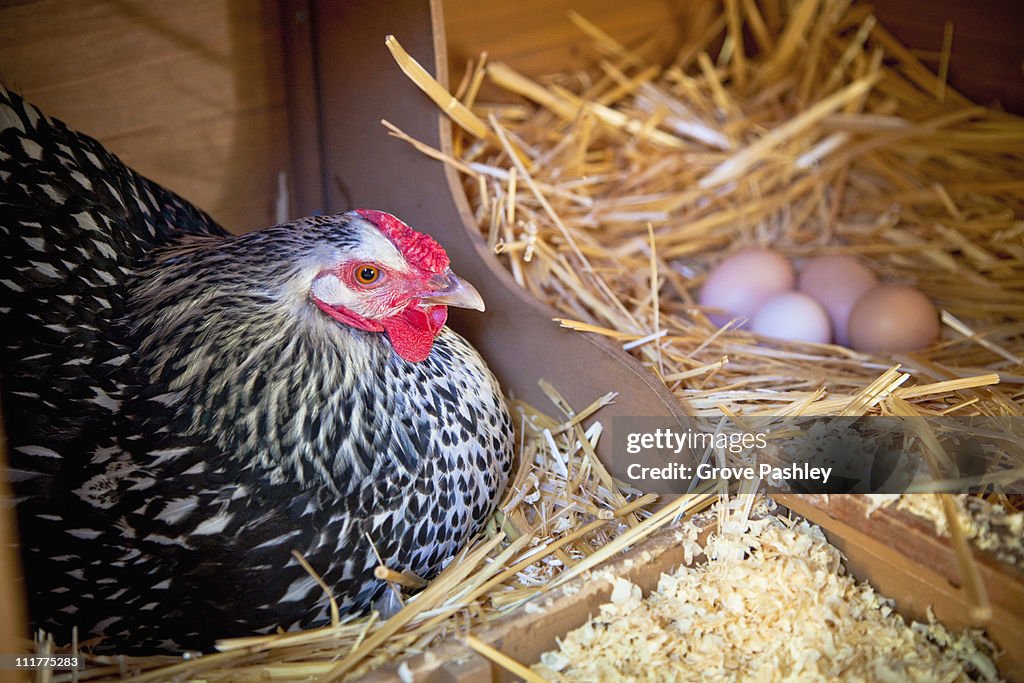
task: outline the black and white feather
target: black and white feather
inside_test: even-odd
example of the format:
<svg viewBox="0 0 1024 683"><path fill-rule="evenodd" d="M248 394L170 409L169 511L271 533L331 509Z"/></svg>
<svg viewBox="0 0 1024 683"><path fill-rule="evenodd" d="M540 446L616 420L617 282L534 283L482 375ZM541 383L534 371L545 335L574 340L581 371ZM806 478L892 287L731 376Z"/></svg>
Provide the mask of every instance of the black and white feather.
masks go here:
<svg viewBox="0 0 1024 683"><path fill-rule="evenodd" d="M0 88L0 332L2 396L31 613L34 623L67 641L72 625L119 651L208 649L215 638L322 625L328 618L328 598L291 554L297 550L328 583L344 612L364 611L385 587L371 575L378 561L370 541L388 566L430 577L481 528L505 485L512 451L510 419L494 378L468 343L445 327L425 362L410 363L397 356L384 335L347 327L321 314L308 298L309 276L326 251L341 250L358 241L368 224L355 214L314 218L234 237L179 197L132 172L99 145Z"/></svg>

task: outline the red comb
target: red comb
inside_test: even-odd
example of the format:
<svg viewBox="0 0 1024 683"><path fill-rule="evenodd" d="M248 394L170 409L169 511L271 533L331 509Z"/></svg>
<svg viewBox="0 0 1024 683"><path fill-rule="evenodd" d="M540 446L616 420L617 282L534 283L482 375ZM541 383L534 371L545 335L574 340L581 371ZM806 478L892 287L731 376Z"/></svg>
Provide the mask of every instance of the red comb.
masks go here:
<svg viewBox="0 0 1024 683"><path fill-rule="evenodd" d="M434 273L441 273L448 269L450 262L446 251L430 236L416 231L391 214L375 210L359 209L355 212L372 223L393 242L410 264Z"/></svg>

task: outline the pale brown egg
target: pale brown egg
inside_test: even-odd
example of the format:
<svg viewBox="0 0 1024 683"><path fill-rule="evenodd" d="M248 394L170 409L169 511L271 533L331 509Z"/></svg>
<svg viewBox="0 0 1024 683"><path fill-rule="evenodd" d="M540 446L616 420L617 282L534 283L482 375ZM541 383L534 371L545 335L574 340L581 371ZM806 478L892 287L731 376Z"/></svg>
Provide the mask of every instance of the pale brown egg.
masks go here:
<svg viewBox="0 0 1024 683"><path fill-rule="evenodd" d="M798 290L809 295L822 304L828 312L832 322L833 335L836 343L846 346L850 344L848 325L850 314L855 304L865 292L879 283L873 272L853 257L842 255L827 255L811 259L800 272Z"/></svg>
<svg viewBox="0 0 1024 683"><path fill-rule="evenodd" d="M881 284L867 291L854 305L849 318L849 331L852 349L867 352L897 352L917 350L931 345L939 337L940 327L937 309L925 295L913 287L899 285Z"/></svg>
<svg viewBox="0 0 1024 683"><path fill-rule="evenodd" d="M699 303L709 308L718 309L722 312L709 311L709 317L716 325L722 325L736 317L750 317L764 301L779 293L793 289L795 282L795 273L789 261L779 253L768 249L753 248L742 250L730 256L713 269L700 292Z"/></svg>

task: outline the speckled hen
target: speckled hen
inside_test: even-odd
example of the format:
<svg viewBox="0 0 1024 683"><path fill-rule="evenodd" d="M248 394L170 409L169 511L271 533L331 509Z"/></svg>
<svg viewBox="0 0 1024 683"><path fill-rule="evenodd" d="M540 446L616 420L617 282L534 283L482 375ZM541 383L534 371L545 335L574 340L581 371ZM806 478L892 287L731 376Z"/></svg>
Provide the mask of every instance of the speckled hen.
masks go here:
<svg viewBox="0 0 1024 683"><path fill-rule="evenodd" d="M292 555L296 550L328 584L344 613L363 612L386 587L371 574L380 557L388 567L430 577L479 530L506 484L512 449L511 423L497 383L471 345L444 325L448 306L484 307L475 289L452 273L446 253L435 241L385 213L368 210L308 219L232 237L187 202L131 171L98 144L0 88L0 332L3 405L32 620L66 642L74 625L82 638L103 635L101 647L127 652L210 648L216 638L323 625L328 619L328 597Z"/></svg>

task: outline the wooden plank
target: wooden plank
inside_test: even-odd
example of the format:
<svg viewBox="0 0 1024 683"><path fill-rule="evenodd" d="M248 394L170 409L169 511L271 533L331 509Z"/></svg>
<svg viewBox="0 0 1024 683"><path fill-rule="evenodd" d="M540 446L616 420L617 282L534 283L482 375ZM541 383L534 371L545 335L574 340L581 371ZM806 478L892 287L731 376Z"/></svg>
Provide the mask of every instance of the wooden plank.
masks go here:
<svg viewBox="0 0 1024 683"><path fill-rule="evenodd" d="M961 585L960 572L948 538L936 536L930 523L904 511L882 508L868 514L872 504L869 497L857 495L810 495L776 494L775 499L796 513L821 526L829 540L845 554L850 573L869 582L881 593L894 599L901 614L915 620L927 621L929 608L940 621L951 628L984 627L993 641L1006 652L998 662L1002 674L1012 680L1024 680L1024 570L1004 563L984 553L976 551L974 555L992 604L992 618L985 623L975 623L970 618L970 604Z"/></svg>
<svg viewBox="0 0 1024 683"><path fill-rule="evenodd" d="M309 0L279 0L279 24L281 28L289 124L288 128L291 153L291 174L290 183L292 213L295 217L325 212L327 179L324 173L323 138L320 123L320 103L312 23L312 10Z"/></svg>
<svg viewBox="0 0 1024 683"><path fill-rule="evenodd" d="M953 23L953 38L949 71L949 82L964 95L981 104L988 106L998 102L1008 111L1024 115L1024 39L1024 3L1019 0L986 0L980 3L972 3L955 0L938 0L930 3L917 0L887 0L875 5L875 13L881 23L908 47L933 52L941 51L945 22ZM933 59L921 60L932 70L938 71L938 63Z"/></svg>
<svg viewBox="0 0 1024 683"><path fill-rule="evenodd" d="M548 597L535 599L542 611L529 613L521 609L497 620L490 626L473 634L518 661L529 665L537 662L542 653L557 647L557 638L582 625L610 599L612 586L609 581L593 578L581 578L569 583L566 588L553 590ZM453 638L430 648L429 655L417 655L404 660L418 681L472 683L484 682L509 683L517 679L505 670L469 650L459 638ZM638 586L646 596L656 588L662 574L673 570L682 564L685 558L675 530L670 529L658 533L621 556L600 566L594 573L624 578ZM391 683L398 680L397 671L400 661L383 666L357 679L357 683ZM717 526L712 519L699 535L701 545ZM693 557L694 565L704 561L704 555Z"/></svg>
<svg viewBox="0 0 1024 683"><path fill-rule="evenodd" d="M795 513L822 527L828 540L844 553L846 570L860 581L867 581L880 593L895 600L897 610L906 618L927 622L930 607L941 622L955 631L970 626L964 594L942 572L929 564L939 556L933 550L916 557L915 549L944 544L911 515L884 509L865 519L866 500L862 496L844 495L820 496L787 494L774 497ZM590 578L569 583L572 590L555 589L547 599L537 599L543 612L514 611L474 635L523 664L534 664L542 653L556 647L556 639L587 621L610 596L611 586L607 581ZM1000 673L1010 681L1024 680L1021 663L1024 612L1016 598L1022 587L1019 568L993 563L984 573L988 586L1004 583L1003 592L992 593L995 613L988 625L988 634L1006 652L998 661ZM429 655L416 655L403 660L419 681L471 683L515 680L508 672L477 657L456 637L431 647ZM655 589L662 573L673 571L685 561L674 529L665 529L621 557L598 567L594 576L619 576L639 585L646 596ZM396 660L357 679L359 683L391 683L398 680ZM713 520L703 528L700 543L717 527ZM693 558L695 564L705 561L703 555ZM995 605L998 594L1004 602Z"/></svg>
<svg viewBox="0 0 1024 683"><path fill-rule="evenodd" d="M0 62L6 82L43 110L97 139L139 172L187 197L235 232L272 224L278 172L289 168L287 115L276 4L268 0L261 3L193 0L171 3L153 3L136 0L114 3L84 3L73 0L43 0L0 7Z"/></svg>

